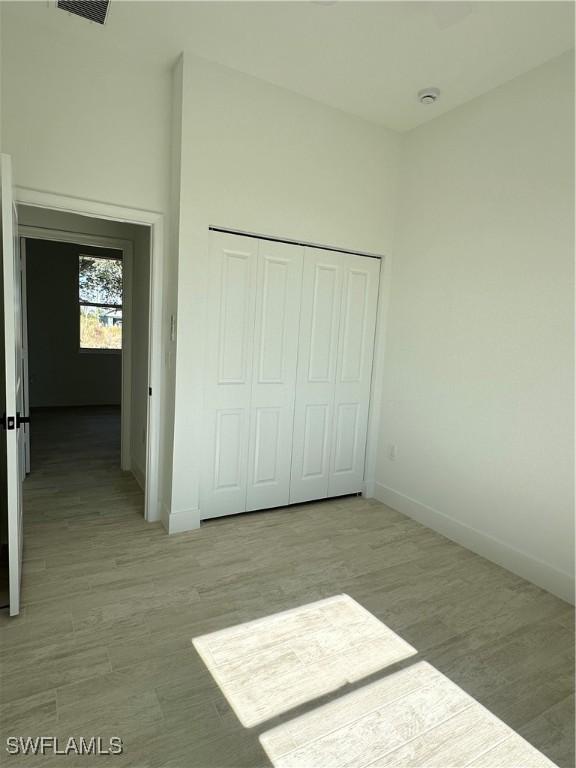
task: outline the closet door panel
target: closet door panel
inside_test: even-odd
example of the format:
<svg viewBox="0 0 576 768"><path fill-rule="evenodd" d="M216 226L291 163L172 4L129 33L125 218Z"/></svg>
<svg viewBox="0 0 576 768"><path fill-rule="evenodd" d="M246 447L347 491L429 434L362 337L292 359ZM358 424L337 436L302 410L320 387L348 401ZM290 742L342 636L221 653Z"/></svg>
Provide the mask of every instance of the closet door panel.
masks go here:
<svg viewBox="0 0 576 768"><path fill-rule="evenodd" d="M353 471L358 454L358 442L360 438L359 417L361 409L359 403L339 403L335 408L334 441L334 453L332 471L334 475Z"/></svg>
<svg viewBox="0 0 576 768"><path fill-rule="evenodd" d="M299 342L290 501L293 503L327 497L331 457L335 385L342 284L342 253L308 248L305 253L302 290L302 303Z"/></svg>
<svg viewBox="0 0 576 768"><path fill-rule="evenodd" d="M215 431L214 482L214 487L216 491L227 489L241 490L243 484L242 471L242 439L245 432L245 409L217 409L215 413L216 426Z"/></svg>
<svg viewBox="0 0 576 768"><path fill-rule="evenodd" d="M329 444L330 432L329 428L330 414L330 405L322 402L317 404L306 404L304 412L304 435L303 446L304 450L302 472L302 478L306 480L316 478L321 479L325 477L328 466L330 445Z"/></svg>
<svg viewBox="0 0 576 768"><path fill-rule="evenodd" d="M326 384L333 382L336 362L336 352L338 316L338 308L340 285L340 268L338 264L315 263L312 279L312 285L309 334L309 344L306 354L308 361L308 383Z"/></svg>
<svg viewBox="0 0 576 768"><path fill-rule="evenodd" d="M258 244L258 270L256 294L256 315L254 333L254 357L251 398L247 501L246 509L253 510L284 505L289 502L290 477L298 343L298 337L303 259L303 250L301 246L261 240Z"/></svg>
<svg viewBox="0 0 576 768"><path fill-rule="evenodd" d="M252 471L251 484L251 490L273 484L277 487L281 479L282 469L279 460L279 455L282 451L282 407L258 408L252 409L253 427L252 433L251 462Z"/></svg>
<svg viewBox="0 0 576 768"><path fill-rule="evenodd" d="M335 389L333 437L328 494L332 496L363 491L366 440L376 318L380 260L343 253L343 285L340 315L340 324Z"/></svg>
<svg viewBox="0 0 576 768"><path fill-rule="evenodd" d="M202 477L200 505L201 517L206 518L245 511L246 506L247 472L252 372L254 316L256 291L257 243L254 239L230 234L212 232L211 237L210 266L206 333L204 429L205 460Z"/></svg>

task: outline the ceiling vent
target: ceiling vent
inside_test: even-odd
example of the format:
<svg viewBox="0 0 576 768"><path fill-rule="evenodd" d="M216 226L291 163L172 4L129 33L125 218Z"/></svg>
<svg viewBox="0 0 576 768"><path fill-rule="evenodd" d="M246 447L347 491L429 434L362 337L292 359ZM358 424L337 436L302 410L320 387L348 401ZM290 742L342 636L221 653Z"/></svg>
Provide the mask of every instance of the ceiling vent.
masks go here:
<svg viewBox="0 0 576 768"><path fill-rule="evenodd" d="M110 3L110 0L87 0L83 1L67 0L57 0L56 4L58 8L91 21L102 25L105 24Z"/></svg>

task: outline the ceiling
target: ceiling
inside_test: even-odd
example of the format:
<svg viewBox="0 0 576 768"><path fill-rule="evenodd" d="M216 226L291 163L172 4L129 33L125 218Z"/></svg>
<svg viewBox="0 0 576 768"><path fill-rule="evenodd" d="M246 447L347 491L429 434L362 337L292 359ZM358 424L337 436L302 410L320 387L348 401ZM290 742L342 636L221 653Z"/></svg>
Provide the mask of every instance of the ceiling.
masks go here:
<svg viewBox="0 0 576 768"><path fill-rule="evenodd" d="M107 24L103 28L55 9L53 2L10 4L10 13L26 13L28 23L37 22L51 27L66 24L78 35L102 36L107 43L144 51L171 61L183 49L271 82L331 106L399 131L409 130L557 56L574 46L574 4L570 2L506 2L416 1L380 2L308 0L297 2L131 2L112 0ZM423 106L416 99L417 90L431 85L441 88L441 98L435 105Z"/></svg>

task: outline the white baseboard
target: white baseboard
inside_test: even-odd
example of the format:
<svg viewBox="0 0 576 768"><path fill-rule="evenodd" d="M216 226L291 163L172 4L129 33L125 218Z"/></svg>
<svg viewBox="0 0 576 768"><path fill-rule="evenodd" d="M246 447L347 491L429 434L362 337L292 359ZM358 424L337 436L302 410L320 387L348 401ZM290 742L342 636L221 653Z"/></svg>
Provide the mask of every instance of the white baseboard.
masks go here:
<svg viewBox="0 0 576 768"><path fill-rule="evenodd" d="M145 484L146 486L145 476L141 468L134 464L131 469L131 471L136 481L143 492L145 492Z"/></svg>
<svg viewBox="0 0 576 768"><path fill-rule="evenodd" d="M375 483L374 497L388 506L406 515L476 553L522 577L565 600L573 604L575 591L574 577L524 552L520 551L500 540L480 531L420 502L379 483Z"/></svg>
<svg viewBox="0 0 576 768"><path fill-rule="evenodd" d="M162 510L161 521L168 534L175 534L193 530L200 528L200 516L198 508L170 513L163 505Z"/></svg>

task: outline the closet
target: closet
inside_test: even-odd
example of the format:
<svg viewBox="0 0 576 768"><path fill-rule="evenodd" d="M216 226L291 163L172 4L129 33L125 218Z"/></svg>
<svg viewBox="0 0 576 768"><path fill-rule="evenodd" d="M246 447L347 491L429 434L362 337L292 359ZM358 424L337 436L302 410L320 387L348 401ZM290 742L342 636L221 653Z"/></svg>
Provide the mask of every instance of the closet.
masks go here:
<svg viewBox="0 0 576 768"><path fill-rule="evenodd" d="M379 259L212 230L206 335L203 461L200 503L202 519L362 491L380 264Z"/></svg>

